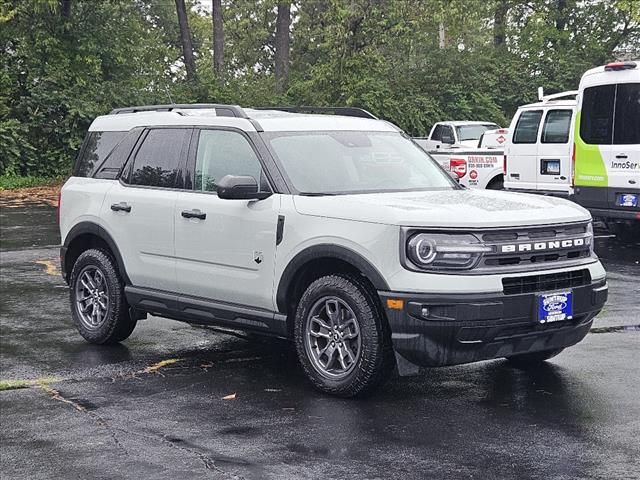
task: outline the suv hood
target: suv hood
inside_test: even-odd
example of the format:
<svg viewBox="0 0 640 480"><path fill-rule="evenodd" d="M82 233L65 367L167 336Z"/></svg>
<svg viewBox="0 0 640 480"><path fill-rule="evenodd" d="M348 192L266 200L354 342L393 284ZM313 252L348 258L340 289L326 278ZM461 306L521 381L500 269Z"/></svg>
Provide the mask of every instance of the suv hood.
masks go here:
<svg viewBox="0 0 640 480"><path fill-rule="evenodd" d="M585 221L591 218L588 211L576 204L567 200L547 196L488 190L448 190L442 191L359 194L308 197L302 196L293 196L296 209L300 214L366 222L405 226L468 228L501 227L539 225Z"/></svg>

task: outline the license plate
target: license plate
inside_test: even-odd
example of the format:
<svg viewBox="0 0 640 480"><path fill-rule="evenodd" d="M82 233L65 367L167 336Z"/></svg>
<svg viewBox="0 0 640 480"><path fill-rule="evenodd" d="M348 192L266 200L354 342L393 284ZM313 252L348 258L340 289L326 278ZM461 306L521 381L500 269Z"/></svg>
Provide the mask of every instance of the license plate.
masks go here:
<svg viewBox="0 0 640 480"><path fill-rule="evenodd" d="M566 291L538 295L538 320L541 324L567 320L571 320L573 317L572 292Z"/></svg>
<svg viewBox="0 0 640 480"><path fill-rule="evenodd" d="M617 206L628 207L638 207L638 194L617 194L616 204Z"/></svg>

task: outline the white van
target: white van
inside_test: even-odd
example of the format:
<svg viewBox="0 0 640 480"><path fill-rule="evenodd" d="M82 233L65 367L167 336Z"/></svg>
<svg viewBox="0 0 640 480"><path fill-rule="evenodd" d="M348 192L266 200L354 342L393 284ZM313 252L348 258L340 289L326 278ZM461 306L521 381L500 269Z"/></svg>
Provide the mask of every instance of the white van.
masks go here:
<svg viewBox="0 0 640 480"><path fill-rule="evenodd" d="M573 153L574 163L574 200L591 211L594 216L604 218L609 225L619 229L622 225L633 226L636 235L640 235L640 71L636 61L612 63L589 70L583 76L579 84L578 106L575 124Z"/></svg>
<svg viewBox="0 0 640 480"><path fill-rule="evenodd" d="M519 107L513 118L509 129L512 133L505 142L504 159L505 172L504 185L506 189L568 197L572 194L571 176L571 147L572 143L571 130L576 109L578 91L570 91L546 96L539 93L540 102Z"/></svg>
<svg viewBox="0 0 640 480"><path fill-rule="evenodd" d="M617 234L640 235L640 103L640 69L637 62L614 62L589 70L583 75L577 92L566 92L542 98L541 102L520 107L512 121L505 148L505 189L509 190L566 196L590 210L593 216L603 219ZM575 95L575 100L566 98Z"/></svg>

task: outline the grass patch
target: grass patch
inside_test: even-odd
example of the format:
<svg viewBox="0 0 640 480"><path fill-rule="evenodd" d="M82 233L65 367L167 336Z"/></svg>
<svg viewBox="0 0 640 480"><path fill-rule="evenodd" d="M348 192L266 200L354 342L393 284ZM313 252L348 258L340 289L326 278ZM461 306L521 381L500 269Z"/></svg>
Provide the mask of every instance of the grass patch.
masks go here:
<svg viewBox="0 0 640 480"><path fill-rule="evenodd" d="M31 187L45 186L56 185L62 183L62 177L45 177L23 176L0 176L0 190L12 190Z"/></svg>
<svg viewBox="0 0 640 480"><path fill-rule="evenodd" d="M42 378L29 380L0 380L0 392L3 391L19 389L28 388L35 386L41 386L46 385L50 383L60 381L61 379L54 377L46 377Z"/></svg>

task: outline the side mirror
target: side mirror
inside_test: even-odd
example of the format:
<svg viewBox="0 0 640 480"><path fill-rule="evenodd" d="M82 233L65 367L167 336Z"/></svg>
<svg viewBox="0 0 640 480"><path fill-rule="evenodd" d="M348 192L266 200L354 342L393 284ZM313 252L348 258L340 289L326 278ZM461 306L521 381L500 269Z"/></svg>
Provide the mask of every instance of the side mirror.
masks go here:
<svg viewBox="0 0 640 480"><path fill-rule="evenodd" d="M226 175L218 182L217 189L217 194L219 198L233 200L261 200L268 197L273 193L269 192L260 192L256 179L251 176L244 176Z"/></svg>

